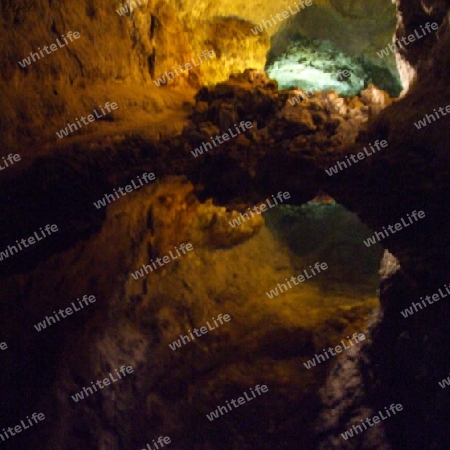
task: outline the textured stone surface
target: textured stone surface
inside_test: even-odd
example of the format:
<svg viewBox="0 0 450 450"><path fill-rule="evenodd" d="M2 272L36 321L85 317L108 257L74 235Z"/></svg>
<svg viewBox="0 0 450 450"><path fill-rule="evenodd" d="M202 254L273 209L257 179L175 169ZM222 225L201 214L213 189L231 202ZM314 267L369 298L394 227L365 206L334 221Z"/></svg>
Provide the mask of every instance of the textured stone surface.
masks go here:
<svg viewBox="0 0 450 450"><path fill-rule="evenodd" d="M286 277L299 274L308 259L297 258L260 223L249 240L248 228L239 228L227 233L208 214L224 214L222 209L198 202L191 184L177 177L170 178L131 194L107 207L100 231L67 250L54 255L34 270L27 273L2 279L1 312L9 315L9 323L2 331L8 336L15 336L14 351L7 355L8 370L1 372L2 386L12 386L15 378L29 388L20 387L21 401L14 401L16 390L10 389L2 395L9 418L22 415L35 403L48 414L46 428L16 438L15 448L53 449L106 448L113 450L142 447L157 434L170 435L175 449L228 447L236 450L258 448L265 442L280 443L280 433L284 433L283 446L288 449L299 442L310 446L313 415L297 408L299 404L318 405L316 391L325 378L329 363L307 372L302 363L323 347L337 343L342 337L363 329L365 319L376 305L373 282L369 290L364 286L357 298L347 295L349 287L342 291L325 277L271 299L264 293ZM260 405L255 402L216 423L209 423L204 415L263 380L270 386L270 394ZM98 300L87 309L38 333L32 327L51 311L86 293L94 293ZM182 242L192 242L195 251L140 279L135 281L130 274L152 258L163 255ZM69 397L123 364L134 367L134 374L76 403ZM191 328L226 312L233 318L229 323L174 351L167 346ZM336 226L349 227L345 220L336 220ZM20 302L22 308L8 309L16 302ZM327 245L340 242L336 235Z"/></svg>
<svg viewBox="0 0 450 450"><path fill-rule="evenodd" d="M264 298L264 289L278 277L266 278L247 256L254 252L262 259L276 247L268 236L241 244L248 253L223 252L192 257L174 266L158 280L143 280L133 285L128 274L155 253L160 254L190 235L188 230L194 219L197 202L192 193L232 207L254 203L281 189L292 191L292 203L300 204L325 191L354 212L375 231L417 209L427 211L424 221L382 241L387 249L381 271L381 306L370 326L370 340L341 358L332 371L323 390L323 415L317 426L316 449L449 449L449 389L441 389L437 382L448 376L448 301L442 301L404 320L399 311L448 283L450 238L448 223L449 119L445 117L417 131L413 123L440 106L450 104L448 77L448 2L400 2L399 33L435 18L440 26L437 36L406 49L402 58L410 68L402 73L405 84L417 77L404 97L379 112L379 96L356 97L345 103L333 92L319 93L298 106L317 129L278 122L276 116L293 94L274 91L274 85L251 72L212 89L200 90L195 111L182 136L156 142L134 139L105 146L75 145L35 162L20 178L2 181L1 204L8 221L1 221L1 247L55 218L62 222L62 234L42 253L31 251L8 267L10 274L2 277L2 332L11 337L11 347L20 351L6 353L1 378L8 422L42 408L52 410L42 435L23 434L11 442L15 448L135 448L159 432L181 437L187 430L209 438L195 443L200 450L225 442L241 449L246 447L239 423L249 416L252 437L262 430L273 436L269 442L280 447L280 436L286 437L285 448L309 447L312 430L300 405L320 406L316 395L304 394L308 385L313 393L327 373L298 381L302 357L331 342L324 339L331 328L338 336L360 323L374 303L328 310L308 308L309 328L297 317L293 298L284 308ZM1 70L9 84L2 84L5 100L16 93L18 102L5 107L6 129L15 116L32 122L35 109L43 112L40 125L52 115L45 104L61 108L72 95L81 101L75 86L85 80L108 79L121 61L106 62L117 48L125 51L116 58L135 59L126 52L129 42L125 37L121 48L107 42L103 69L91 62L85 72L75 56L54 54L68 72L38 70L27 75L11 69L18 56L9 56ZM236 427L204 428L197 419L227 398L235 396L263 373L282 393L263 410L268 420L261 423L255 411L239 418ZM208 346L191 346L186 357L161 351L176 333L231 306L245 318L232 328L237 337L233 343L225 332L220 344L213 336ZM83 206L143 170L153 170L159 176L186 175L195 185L194 191L189 183L174 177L137 194L133 201L90 213ZM76 412L63 393L73 392L124 361L130 361L142 370L132 389L127 384L87 400ZM94 316L81 315L68 324L37 334L31 326L53 309L87 292L97 291L100 300ZM227 126L236 117L254 122L251 132L198 160L189 153L212 132ZM404 414L343 444L339 433L394 401L404 404ZM387 139L389 148L329 178L322 170L377 139ZM18 36L21 26L30 28L30 19L20 2L4 16L7 23L15 25L6 49L26 50ZM241 274L231 270L237 260L261 281L259 294L244 306L239 303L239 289L255 285L236 282ZM64 99L59 103L49 100L51 82L36 95L45 71L60 83ZM277 411L288 399L292 420L274 429ZM209 273L227 273L217 291L205 289ZM86 14L80 8L65 5L63 10L76 26ZM46 4L35 3L46 30L52 28ZM122 69L130 77L141 75L136 61ZM272 268L286 267L288 255L279 253ZM218 368L218 347L231 357ZM204 411L192 409L198 403L209 406ZM261 320L261 296L267 307ZM172 38L182 25L175 20ZM167 55L167 61L175 61L180 55ZM267 361L268 356L282 362L277 365ZM369 117L373 119L368 130L363 129ZM95 9L92 5L87 12L96 18ZM51 35L42 33L43 43ZM196 383L178 382L192 378ZM288 326L279 327L282 318Z"/></svg>
<svg viewBox="0 0 450 450"><path fill-rule="evenodd" d="M120 16L115 12L124 3L102 0L94 4L89 0L82 0L66 4L41 0L31 3L21 0L13 3L4 0L0 19L3 30L0 55L2 59L0 95L4 100L0 120L1 140L11 147L19 147L18 142L31 147L43 143L57 144L55 133L77 117L86 116L97 106L113 100L119 104L113 124L96 123L82 129L80 134L113 133L120 127L126 130L142 130L161 110L181 105L187 94L179 93L179 101L151 83L173 68L188 63L204 50L216 50L217 57L178 75L169 84L184 91L203 82L208 84L227 79L229 74L248 68L263 69L269 45L268 35L276 32L287 21L279 22L266 32L256 35L250 31L252 23L257 24L286 9L292 4L286 0L282 3L264 2L258 6L245 2L173 1L151 0L134 9L131 15ZM356 17L346 8L337 7L327 1L321 1L297 14L286 28L291 33L315 34L317 30L324 29L335 33L324 37L342 45L343 50L366 53L367 39L350 39L348 30L344 33L340 32L351 23L358 23L358 30L378 40L371 46L385 46L386 34L392 33L376 26L394 13L387 5L367 9L362 1L355 2L350 9L358 12ZM69 31L79 31L81 38L60 49L22 69L17 63L32 52L52 43ZM336 21L334 27L322 26L326 16ZM279 43L276 39L273 43L275 51ZM301 14L306 19L296 23ZM370 18L369 22L362 17L365 13ZM284 51L286 46L283 40L280 48Z"/></svg>
<svg viewBox="0 0 450 450"><path fill-rule="evenodd" d="M448 284L448 210L444 203L448 165L449 133L449 119L444 117L419 130L413 124L433 112L436 107L450 105L450 92L444 79L448 78L448 51L442 50L449 45L448 24L442 13L449 7L442 2L407 2L399 1L399 21L398 36L408 35L428 21L436 20L440 25L437 35L425 38L402 49L398 57L400 71L403 81L410 89L403 98L381 112L365 139L384 138L389 141L389 151L374 158L370 170L372 174L379 172L381 183L373 178L367 183L360 179L358 196L367 204L374 204L382 198L384 214L375 229L387 223L392 223L409 211L421 209L427 212L427 223L420 224L416 231L404 232L385 241L385 245L398 259L386 254L382 268L380 300L383 308L372 328L372 341L355 360L347 362L348 370L334 373L328 382L324 396L327 407L322 420L331 417L338 404L341 408L331 421L319 426L322 433L321 448L339 448L339 434L358 421L371 416L381 407L396 401L404 405L404 412L397 419L386 421L384 428L385 438L374 442L372 436L366 432L346 443L348 449L389 448L419 448L442 449L449 447L450 439L447 426L449 410L449 393L437 383L448 376L448 353L449 343L447 330L449 306L445 298L406 319L399 312ZM355 395L345 392L349 382L359 387ZM354 195L347 192L352 198L358 210L364 209ZM375 211L368 212L368 217L376 215ZM392 220L387 218L391 210Z"/></svg>

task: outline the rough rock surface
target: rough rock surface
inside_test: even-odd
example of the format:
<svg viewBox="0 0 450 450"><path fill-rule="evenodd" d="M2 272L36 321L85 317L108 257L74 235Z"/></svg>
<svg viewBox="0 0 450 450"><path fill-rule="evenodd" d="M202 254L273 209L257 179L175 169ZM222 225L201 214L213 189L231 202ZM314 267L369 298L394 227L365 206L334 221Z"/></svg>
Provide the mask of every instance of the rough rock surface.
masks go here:
<svg viewBox="0 0 450 450"><path fill-rule="evenodd" d="M361 208L362 198L367 205L375 205L382 198L384 216L375 220L374 229L396 221L413 209L427 211L426 223L418 224L417 229L387 238L384 245L396 258L386 254L383 267L380 297L382 309L372 328L372 340L357 357L346 362L347 369L330 377L324 396L327 407L322 417L333 417L331 421L318 425L322 433L321 449L336 448L340 433L375 413L382 406L397 402L404 405L404 412L396 418L385 422L383 445L374 443L373 436L366 432L348 442L344 448L359 449L379 448L436 449L448 448L450 444L448 429L449 405L449 392L437 383L448 376L448 353L450 344L448 336L449 303L444 299L417 312L411 317L405 318L399 313L405 308L436 292L448 282L448 254L450 242L448 227L448 210L445 204L447 185L449 134L449 117L442 117L419 129L413 124L438 108L450 104L450 93L448 85L444 80L448 79L448 51L443 50L449 46L448 2L435 1L419 2L400 1L396 2L400 11L398 35L412 34L417 27L435 19L439 24L438 32L401 50L398 56L404 83L410 87L405 96L381 112L364 138L368 141L382 137L389 141L389 150L373 158L369 177L358 167L358 174L353 173L353 183L359 178L359 189L357 194L344 188L343 195L361 211L360 217L370 222L377 214L373 208ZM344 392L349 385L359 387L356 395ZM338 414L331 414L338 404L340 408Z"/></svg>
<svg viewBox="0 0 450 450"><path fill-rule="evenodd" d="M0 72L0 94L3 101L0 116L0 140L11 149L28 146L34 149L49 142L53 147L59 142L54 133L76 118L90 114L94 108L108 101L118 103L119 107L112 121L100 121L82 128L81 133L114 135L119 129L144 131L145 126L154 123L162 111L178 107L194 94L186 95L190 87L226 80L230 73L249 68L263 69L272 29L256 35L251 30L251 24L257 24L291 5L287 0L281 3L265 2L259 7L240 1L225 2L158 0L143 2L129 14L120 16L116 11L128 2L102 0L94 3L90 0L78 0L68 4L52 1L3 0L1 4L0 26L2 30L0 56L3 62ZM177 65L189 63L205 50L216 50L217 58L208 60L199 66L183 72L167 83L176 89L175 95L168 94L166 88L157 88L153 82ZM54 43L69 31L78 31L82 37L49 54L43 51L44 57L23 68L17 63L39 49ZM338 9L327 1L320 1L323 15L334 15ZM364 2L360 0L351 7L358 9ZM273 33L286 23L280 22L273 29ZM170 121L174 119L160 116L161 121ZM374 30L374 36L381 36L378 30Z"/></svg>
<svg viewBox="0 0 450 450"><path fill-rule="evenodd" d="M133 448L159 433L169 434L179 443L173 448L217 448L218 441L237 449L259 447L261 436L278 443L280 433L285 433L285 449L300 441L310 446L313 417L303 410L291 415L297 404L318 405L317 390L325 380L328 364L298 380L298 368L319 349L364 328L364 321L377 302L366 292L355 301L332 290L322 291L321 285L308 287L301 296L293 292L278 302L264 294L286 277L300 270L304 262L291 263L292 256L284 250L276 251L277 244L258 217L231 231L227 222L238 215L210 203L199 203L193 192L202 198L212 197L243 213L249 202L259 202L285 185L297 205L314 197L319 190L318 170L310 158L323 141L335 136L334 148L320 154L331 156L346 146L336 129L351 116L357 128L366 122L370 108L358 97L342 101L334 91L305 97L301 92L277 92L275 82L259 71L250 70L218 86L201 90L189 124L179 137L154 143L138 139L111 143L110 147L73 145L50 156L39 158L19 178L2 183L1 200L10 223L2 222L1 246L27 235L47 221L59 225L58 237L6 261L1 268L10 274L2 280L3 314L11 319L3 331L8 336L19 335L14 344L16 351L7 355L7 363L13 370L2 373L4 387L19 379L31 387L21 394L22 402L13 402L18 391L10 390L4 397L10 417L22 417L31 405L50 411L47 428L38 435L43 449L64 445L69 449L84 447ZM216 427L199 426L201 418L229 397L244 391L262 372L275 391L264 411L268 420L258 421L259 406L242 414L256 417L248 425L252 437L244 443L240 414ZM236 318L229 333L186 348L186 353L172 351L167 346L187 327L226 311ZM127 362L139 373L131 387L124 384L75 404L66 393L74 394L112 369ZM85 310L68 325L38 332L32 327L50 312L89 292L98 298L91 317ZM174 246L190 240L198 252L162 271L157 278L134 280L130 275L151 259L166 254ZM124 201L115 203L102 210L85 207L145 171L154 171L159 181ZM189 152L214 132L251 118L254 128L220 148L196 158ZM292 158L291 168L303 166L305 178L297 182L297 169L284 174L273 164L281 145ZM184 173L197 184L195 189L183 179L164 177ZM193 429L196 436L194 444L181 444ZM299 96L305 100L294 107L287 102ZM269 262L255 265L255 260L265 261L267 253L276 257ZM191 376L196 380L194 384L178 384ZM44 366L36 365L36 358L43 358ZM84 358L70 356L83 354L89 348ZM291 144L295 137L305 140ZM250 189L241 189L246 181ZM258 161L252 153L263 156ZM301 303L302 315L296 313Z"/></svg>
<svg viewBox="0 0 450 450"><path fill-rule="evenodd" d="M189 193L189 183L171 179L176 191L170 199L162 184L136 194L139 200L88 214L79 201L89 202L142 170L153 170L160 176L187 174L200 198L212 197L220 204L233 206L257 202L277 190L292 190L292 203L302 204L323 190L352 210L375 231L415 210L426 210L426 220L382 241L388 250L382 266L381 307L371 326L371 339L353 353L346 354L332 372L323 391L324 419L318 425L317 447L323 449L415 448L445 449L449 447L449 389L441 389L437 383L448 375L448 338L449 304L444 300L405 319L399 312L421 297L431 294L448 282L448 256L450 240L446 202L449 187L449 119L445 117L418 131L413 123L440 106L450 104L448 81L448 1L399 2L400 20L408 31L434 17L441 20L437 38L407 48L408 73L417 75L405 97L373 115L374 122L355 139L353 131L370 117L371 107L358 96L345 105L334 93L321 93L297 108L308 120L298 133L292 124L296 114L276 116L286 105L290 93L277 94L272 83L252 86L253 76L199 92L195 115L181 137L152 143L137 139L103 148L76 146L37 161L20 178L2 182L1 205L10 222L1 224L1 248L50 220L61 219L61 237L52 241L47 254L31 252L7 268L12 276L2 278L2 317L7 317L3 331L12 338L10 347L24 351L5 353L5 365L13 370L1 372L3 386L13 386L1 396L9 406L8 419L22 417L31 411L50 406L55 397L60 400L48 423L58 425L46 430L32 448L65 444L68 449L96 447L120 448L147 437L148 420L153 420L152 434L170 423L176 436L182 435L171 409L161 409L164 400L179 411L191 412L198 390L174 384L174 379L151 365L144 379L138 378L138 393L148 393L145 402L134 403L135 393L124 387L86 401L77 415L60 395L64 387L76 390L105 371L127 359L139 366L150 348L149 360L159 358L157 336L166 344L183 323L194 323L183 307L182 282L198 259L192 257L173 268L182 274L175 286L160 285L154 292L143 280L135 290L122 278L152 254L154 248L166 249L186 236L179 231L189 223L196 202ZM26 331L49 310L72 298L92 291L99 292L98 314L86 328L84 315L65 327L53 328L38 342L12 328L18 321ZM236 114L239 119L252 121L255 127L243 137L196 159L189 151L210 136L209 131L228 126ZM403 405L405 413L345 443L338 437L353 423L396 401ZM294 341L294 345L279 345L276 323L272 322L267 345L256 344L260 355L297 355L306 349L295 344L305 337L296 321L283 342ZM389 148L329 178L322 170L377 138L389 141ZM195 373L204 389L204 374L216 371L214 340L210 352L213 356L204 363L202 346L191 346L193 367L186 375L177 355L166 362L177 378ZM215 313L225 305L221 292L209 299L210 292L204 292L205 301ZM356 125L337 133L341 120L331 114L355 114ZM368 311L365 305L344 318L338 334ZM25 86L25 78L17 78L6 63L3 69L16 92ZM165 216L180 219L165 231L172 239L155 240L154 234L166 227ZM27 20L20 3L10 22ZM82 348L87 354L80 367L71 358ZM296 411L300 401L310 401L297 390L291 408ZM209 317L201 306L193 305L197 321ZM136 430L131 429L126 418L138 411ZM75 58L67 62L71 76L79 70ZM211 411L219 402L219 396L211 389ZM294 417L288 428L294 431L303 418ZM138 306L152 298L147 315ZM15 438L14 446L20 449L24 435ZM148 216L150 203L161 213ZM243 380L251 370L236 369ZM211 447L211 441L198 443L199 449ZM39 77L36 73L28 78L32 87ZM237 437L221 432L218 440ZM193 284L200 288L205 280L199 277ZM121 241L111 230L123 230ZM62 270L63 263L74 268L68 273ZM290 376L299 376L296 363ZM284 399L292 396L292 391L286 388ZM236 351L244 362L249 355ZM255 434L260 430L258 422L251 429ZM212 267L210 259L205 261L201 267ZM284 366L276 376L283 381ZM264 429L273 430L271 423L263 423ZM236 371L224 371L223 380ZM270 443L276 446L281 432ZM237 112L226 104L238 104ZM266 372L276 372L271 365Z"/></svg>
<svg viewBox="0 0 450 450"><path fill-rule="evenodd" d="M306 410L297 410L298 404L318 405L317 389L325 380L329 362L309 371L302 364L325 346L333 345L343 337L363 330L365 320L376 305L374 286L355 297L330 287L334 284L322 279L271 299L265 293L286 277L299 274L305 263L280 244L268 230L260 225L250 240L246 227L233 229L224 242L225 230L221 223L208 218L212 214L224 216L223 208L197 202L192 185L179 177L169 177L110 205L99 230L67 250L56 253L32 271L2 279L2 315L8 315L9 321L3 332L13 344L5 360L8 369L2 372L2 386L14 386L14 380L20 380L21 386L1 393L9 421L28 413L31 407L47 412L46 426L35 433L16 437L15 448L55 449L106 448L113 450L141 448L155 436L162 434L170 436L175 449L260 449L264 441L288 449L300 443L310 446L313 415ZM270 395L260 404L254 403L216 423L209 423L204 415L263 380L270 386ZM96 295L97 301L72 317L38 332L32 327L48 314L87 293ZM131 274L152 258L161 257L183 242L191 242L195 251L136 281ZM133 375L75 403L70 396L122 365L132 365ZM176 350L171 350L168 345L188 331L226 312L232 317L231 322Z"/></svg>

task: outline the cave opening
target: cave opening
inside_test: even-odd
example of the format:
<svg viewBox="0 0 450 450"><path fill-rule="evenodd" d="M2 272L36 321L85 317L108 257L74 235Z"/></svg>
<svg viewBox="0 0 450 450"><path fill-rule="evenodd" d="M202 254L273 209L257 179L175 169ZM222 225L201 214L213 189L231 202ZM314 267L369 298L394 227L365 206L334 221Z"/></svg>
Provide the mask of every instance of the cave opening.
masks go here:
<svg viewBox="0 0 450 450"><path fill-rule="evenodd" d="M271 47L268 55L265 69L269 76L277 80L281 89L298 88L308 91L336 90L340 95L347 96L357 95L371 83L388 92L391 97L398 97L402 89L400 79L392 52L374 51L379 49L384 39L394 34L396 23L395 8L389 0L384 0L374 5L344 6L339 2L333 2L334 10L315 3L306 8L301 13L290 17L271 37Z"/></svg>
<svg viewBox="0 0 450 450"><path fill-rule="evenodd" d="M351 56L341 51L330 41L298 35L280 56L275 56L275 52L271 51L268 56L268 60L265 69L270 77L278 81L280 89L291 89L300 88L308 92L315 91L336 90L341 96L353 96L358 94L371 83L384 90L394 97L398 97L402 89L398 73L393 72L387 67L380 64L376 64L363 56Z"/></svg>

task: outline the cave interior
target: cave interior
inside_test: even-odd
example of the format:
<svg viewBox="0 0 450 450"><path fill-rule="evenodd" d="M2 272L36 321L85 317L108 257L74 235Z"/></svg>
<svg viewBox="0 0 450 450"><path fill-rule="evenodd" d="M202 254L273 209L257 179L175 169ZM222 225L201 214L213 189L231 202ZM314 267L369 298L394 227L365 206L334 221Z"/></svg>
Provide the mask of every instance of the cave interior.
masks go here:
<svg viewBox="0 0 450 450"><path fill-rule="evenodd" d="M283 0L279 2L230 0L70 0L0 0L0 98L0 205L0 341L1 373L0 444L3 448L45 450L269 450L450 450L450 355L448 287L450 238L448 223L450 112L450 0Z"/></svg>

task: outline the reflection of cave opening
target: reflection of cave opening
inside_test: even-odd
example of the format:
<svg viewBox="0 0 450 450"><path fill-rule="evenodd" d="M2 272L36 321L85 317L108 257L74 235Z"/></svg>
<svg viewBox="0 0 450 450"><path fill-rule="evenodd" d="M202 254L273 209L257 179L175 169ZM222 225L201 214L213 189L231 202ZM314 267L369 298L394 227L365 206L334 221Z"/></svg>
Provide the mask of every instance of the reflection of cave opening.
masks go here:
<svg viewBox="0 0 450 450"><path fill-rule="evenodd" d="M205 254L201 268L202 282L208 293L208 299L201 299L202 308L208 308L208 302L216 302L233 317L238 327L225 329L217 348L217 352L228 355L217 372L204 376L208 383L208 396L202 388L194 389L195 405L209 404L196 410L190 425L197 440L214 442L214 448L234 448L232 442L245 434L247 445L238 448L262 448L262 441L275 447L281 440L285 448L312 448L311 433L319 405L318 393L331 369L342 355L338 355L320 363L310 370L305 365L326 349L335 347L355 333L365 333L368 318L378 305L378 271L383 250L380 245L367 248L363 242L374 233L356 215L329 197L323 196L301 206L283 205L272 207L263 213L265 223L249 238L237 245L224 245L212 253ZM205 426L199 419L219 404L242 394L253 379L263 379L272 391L259 402L253 402ZM327 264L329 268L290 288L287 281L302 274L317 262ZM241 225L251 227L250 222L261 223L259 214ZM196 285L190 274L182 279L189 285ZM179 292L183 302L190 296L189 292ZM194 269L185 272L194 274ZM219 339L217 334L210 338Z"/></svg>
<svg viewBox="0 0 450 450"><path fill-rule="evenodd" d="M287 205L274 208L265 214L266 225L269 229L281 242L289 247L293 256L292 260L295 267L309 266L317 261L325 261L329 269L315 279L324 293L336 291L357 296L358 294L375 295L379 281L378 271L382 253L381 245L366 247L363 242L372 233L369 228L362 223L356 215L330 198L326 202L318 201L312 201L300 206L293 206Z"/></svg>

